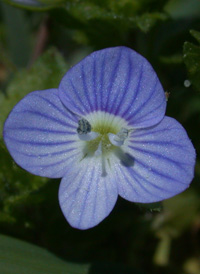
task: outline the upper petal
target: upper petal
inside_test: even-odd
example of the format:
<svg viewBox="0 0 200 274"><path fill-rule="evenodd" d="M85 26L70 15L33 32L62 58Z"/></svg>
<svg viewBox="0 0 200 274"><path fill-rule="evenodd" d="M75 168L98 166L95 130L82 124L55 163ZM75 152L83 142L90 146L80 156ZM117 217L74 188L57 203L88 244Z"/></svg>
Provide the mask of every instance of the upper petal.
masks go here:
<svg viewBox="0 0 200 274"><path fill-rule="evenodd" d="M25 97L13 108L6 121L4 127L4 140L10 153L18 165L32 173L38 175L53 178L58 178L63 176L66 172L67 165L75 160L81 152L78 149L78 144L76 131L77 123L76 118L72 116L70 112L66 109L60 100L58 94L58 90L54 89L48 89L50 90L36 91L31 93Z"/></svg>
<svg viewBox="0 0 200 274"><path fill-rule="evenodd" d="M118 182L119 188L119 194L124 198L131 201L145 203L149 203L163 200L171 197L183 191L188 188L194 176L195 154L195 150L184 129L177 121L169 117L165 117L159 124L153 127L140 130L135 130L132 134L129 146L129 152L134 159L134 163L132 167L118 166L117 173L119 178Z"/></svg>
<svg viewBox="0 0 200 274"><path fill-rule="evenodd" d="M70 110L82 116L94 111L100 110L120 116L129 122L129 124L135 128L140 128L150 126L156 124L164 117L166 106L165 94L157 76L152 67L146 59L131 49L124 47L114 47L94 52L69 70L62 79L59 88L59 94L62 101Z"/></svg>
<svg viewBox="0 0 200 274"><path fill-rule="evenodd" d="M66 174L62 180L60 185L59 192L59 200L61 208L63 213L70 225L76 228L83 229L87 229L93 227L99 223L105 218L109 215L115 204L118 196L117 184L113 174L114 173L110 172L105 176L102 175L102 168L101 161L97 158L91 157L93 158L86 158L76 167L72 166L70 170Z"/></svg>

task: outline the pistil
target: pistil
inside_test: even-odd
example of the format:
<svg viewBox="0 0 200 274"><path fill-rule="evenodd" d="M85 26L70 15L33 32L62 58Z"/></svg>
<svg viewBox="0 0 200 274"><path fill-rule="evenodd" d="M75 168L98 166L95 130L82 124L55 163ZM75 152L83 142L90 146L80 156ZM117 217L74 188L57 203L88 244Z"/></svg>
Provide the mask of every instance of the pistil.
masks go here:
<svg viewBox="0 0 200 274"><path fill-rule="evenodd" d="M100 142L97 149L94 153L95 156L99 156L102 155L102 141L100 141Z"/></svg>

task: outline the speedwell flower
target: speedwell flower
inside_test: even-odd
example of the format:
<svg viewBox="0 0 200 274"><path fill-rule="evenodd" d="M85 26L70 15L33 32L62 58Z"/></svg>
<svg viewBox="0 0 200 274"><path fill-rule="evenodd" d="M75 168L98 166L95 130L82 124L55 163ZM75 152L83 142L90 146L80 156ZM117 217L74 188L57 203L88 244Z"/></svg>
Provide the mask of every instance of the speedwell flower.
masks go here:
<svg viewBox="0 0 200 274"><path fill-rule="evenodd" d="M175 119L165 116L166 100L163 89L155 72L147 60L133 50L123 47L114 47L94 52L68 71L61 81L59 88L32 92L19 102L14 108L5 122L4 133L4 139L10 153L18 165L34 174L51 178L62 178L59 190L59 202L64 215L72 226L81 229L91 228L103 220L112 210L116 202L118 195L129 201L141 203L149 203L163 200L184 191L189 185L193 177L195 158L194 148L182 126Z"/></svg>

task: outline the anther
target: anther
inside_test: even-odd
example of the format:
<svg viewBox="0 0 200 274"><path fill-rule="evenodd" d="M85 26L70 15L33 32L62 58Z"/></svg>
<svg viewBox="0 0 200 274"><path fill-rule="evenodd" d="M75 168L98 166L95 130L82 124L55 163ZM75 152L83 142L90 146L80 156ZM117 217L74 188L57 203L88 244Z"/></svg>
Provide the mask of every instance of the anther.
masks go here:
<svg viewBox="0 0 200 274"><path fill-rule="evenodd" d="M91 133L91 128L92 128L90 124L87 120L83 118L84 119L82 119L78 121L78 125L79 125L77 129L77 133L80 135L89 133L90 131Z"/></svg>
<svg viewBox="0 0 200 274"><path fill-rule="evenodd" d="M121 130L116 134L109 133L108 136L111 143L116 146L121 146L123 145L125 140L126 140L128 136L129 130L125 128L121 128Z"/></svg>
<svg viewBox="0 0 200 274"><path fill-rule="evenodd" d="M79 120L78 122L78 126L77 131L79 139L84 141L88 141L96 139L99 135L98 133L94 132L91 131L92 128L90 124L87 120L83 118L84 119Z"/></svg>

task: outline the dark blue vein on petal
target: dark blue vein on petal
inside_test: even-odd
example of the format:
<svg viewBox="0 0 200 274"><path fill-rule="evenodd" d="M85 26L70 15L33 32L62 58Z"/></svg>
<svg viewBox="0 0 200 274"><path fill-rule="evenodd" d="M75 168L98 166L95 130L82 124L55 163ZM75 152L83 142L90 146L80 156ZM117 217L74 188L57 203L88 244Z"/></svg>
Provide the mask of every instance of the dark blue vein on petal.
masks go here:
<svg viewBox="0 0 200 274"><path fill-rule="evenodd" d="M178 143L169 142L164 140L163 141L151 140L138 140L140 141L133 139L135 140L131 140L131 144L132 143L134 148L138 148L134 146L135 143L143 145L144 144L152 144L159 145L165 147L166 145L168 146L172 146L177 147L182 149L187 146L185 146ZM179 139L178 141L180 142L181 140Z"/></svg>
<svg viewBox="0 0 200 274"><path fill-rule="evenodd" d="M148 97L146 101L141 104L132 114L125 118L128 120L132 117L133 117L137 114L135 113L139 113L143 107L147 104L155 92L156 91L156 87L158 83L158 79L156 77L155 82L154 87L153 87L151 92Z"/></svg>
<svg viewBox="0 0 200 274"><path fill-rule="evenodd" d="M157 198L158 196L150 191L149 191L147 187L145 187L141 182L140 184L141 175L140 177L138 173L137 175L137 172L133 173L132 173L131 177L132 175L134 179L137 183L144 191L148 193L152 196L156 197ZM159 190L163 192L163 190L166 191L163 189L159 187L158 187L150 182L146 180L145 181L147 182L154 187ZM137 178L139 177L140 179ZM144 178L142 179L144 180Z"/></svg>
<svg viewBox="0 0 200 274"><path fill-rule="evenodd" d="M5 135L7 139L11 139L10 140L17 143L30 145L37 146L53 146L69 144L75 142L74 140L65 141L61 142L49 142L49 140L47 144L47 142L33 142L21 140L16 139L12 137Z"/></svg>
<svg viewBox="0 0 200 274"><path fill-rule="evenodd" d="M34 165L26 166L27 168L31 167L29 168L42 167L40 168L44 169L58 165L62 164L63 163L64 163L70 159L72 159L72 156L71 154L70 156L61 160L60 161L49 164L44 164ZM74 156L80 154L78 153L77 153L73 155Z"/></svg>
<svg viewBox="0 0 200 274"><path fill-rule="evenodd" d="M122 49L121 48L118 54L118 57L116 61L115 65L110 78L109 81L109 85L107 91L108 94L105 106L105 110L108 111L108 105L110 102L110 95L114 84L116 79L116 76L118 72L120 62L122 53Z"/></svg>
<svg viewBox="0 0 200 274"><path fill-rule="evenodd" d="M81 113L82 111L82 109L81 111L80 106L83 106L83 102L80 97L74 85L74 84L70 78L69 80L73 89L75 95L78 100L80 105L76 104L76 108L78 108Z"/></svg>
<svg viewBox="0 0 200 274"><path fill-rule="evenodd" d="M133 92L133 96L131 101L128 105L128 106L125 111L123 111L121 115L122 117L126 115L127 113L128 111L129 113L130 105L132 108L135 99L136 99L137 96L140 89L141 80L143 76L143 63L142 63L140 71L140 73L137 85L135 92L134 94Z"/></svg>
<svg viewBox="0 0 200 274"><path fill-rule="evenodd" d="M139 180L135 177L135 175L137 176L136 172L132 170L129 170L127 169L128 172L131 177L132 178L133 178L140 187L146 192L150 194L155 197L156 197L158 196L148 191L146 187L141 184ZM139 195L138 191L134 188L133 184L131 183L129 178L127 177L126 173L123 172L121 168L121 171L126 179L127 179L127 181L129 185L136 194L137 196ZM161 190L163 190L162 188Z"/></svg>
<svg viewBox="0 0 200 274"><path fill-rule="evenodd" d="M168 175L160 172L156 170L156 169L149 166L150 165L145 164L137 158L136 160L135 158L135 165L136 163L141 166L142 166L147 169L150 168L151 168L151 172L152 172L158 176L163 177L168 180L171 180L183 185L185 183L183 183Z"/></svg>
<svg viewBox="0 0 200 274"><path fill-rule="evenodd" d="M98 100L96 92L96 58L94 58L93 61L93 70L92 68L93 75L92 73L93 79L93 90L94 96L95 98L93 103L95 106L95 110L98 110L98 104L97 100Z"/></svg>
<svg viewBox="0 0 200 274"><path fill-rule="evenodd" d="M23 110L18 112L17 111L14 113L25 114L31 114L33 115L42 117L47 119L47 120L55 122L61 125L66 127L67 126L69 125L65 122L61 121L61 120L54 117L53 117L41 112L29 110Z"/></svg>
<svg viewBox="0 0 200 274"><path fill-rule="evenodd" d="M68 216L72 215L71 214L71 209L76 201L76 198L79 192L79 191L81 188L82 183L87 175L88 168L87 168L84 174L84 175L80 181L80 183L79 183L77 188L75 189L78 191L75 192L75 196L71 204L69 209L68 210L69 213Z"/></svg>
<svg viewBox="0 0 200 274"><path fill-rule="evenodd" d="M122 168L119 169L121 174L122 174L124 180L125 177L127 180L128 181L126 181L131 188L137 196L138 194L138 192L137 191L132 184L126 174L123 170ZM124 189L123 187L124 195L126 192L124 190Z"/></svg>
<svg viewBox="0 0 200 274"><path fill-rule="evenodd" d="M81 69L81 74L82 78L81 76L84 92L83 91L84 95L84 96L89 105L90 111L93 111L93 105L90 100L90 95L91 97L93 93L93 89L92 92L89 92L89 90L87 86L85 73L84 68L84 66L82 62Z"/></svg>
<svg viewBox="0 0 200 274"><path fill-rule="evenodd" d="M97 197L97 191L99 188L98 187L98 183L96 179L95 182L93 179L94 184L97 184L97 186L95 188L95 192L94 201L98 200L96 199ZM96 201L94 204L92 215L95 220L95 216L97 203Z"/></svg>
<svg viewBox="0 0 200 274"><path fill-rule="evenodd" d="M109 197L108 190L107 191L106 181L104 181L105 197L106 197L105 202L106 200L106 208L108 209L109 208L108 204L108 200L107 197ZM105 211L105 213L106 213L106 212Z"/></svg>
<svg viewBox="0 0 200 274"><path fill-rule="evenodd" d="M91 177L89 181L88 179L89 185L88 184L86 192L85 197L83 202L82 200L83 207L82 205L82 209L81 213L82 212L80 216L79 222L78 223L78 227L79 227L82 221L84 213L85 208L87 203L86 203L88 196L88 195L90 191L91 185L93 181L92 179L93 177L95 168L94 167L91 173Z"/></svg>
<svg viewBox="0 0 200 274"><path fill-rule="evenodd" d="M159 186L154 184L139 174L136 170L132 169L127 169L127 171L131 177L132 177L137 180L137 182L142 189L143 189L154 196L154 195L145 188L141 182L140 184L140 181L135 178L136 175L138 179L138 177L142 180L151 185L157 189L163 192L164 191L171 193L171 192L168 191L163 188L159 187ZM131 184L134 189L134 186L130 183L130 186ZM135 192L138 194L138 193L136 190ZM156 195L155 195L156 198L158 196Z"/></svg>
<svg viewBox="0 0 200 274"><path fill-rule="evenodd" d="M159 109L160 108L161 108L163 104L166 100L164 96L163 99L161 103L155 108L151 110L151 111L144 114L145 115L139 116L139 118L135 120L134 119L134 123L138 121L139 120L140 120L146 116L147 117L148 116ZM154 119L151 117L147 119L144 120L147 121Z"/></svg>
<svg viewBox="0 0 200 274"><path fill-rule="evenodd" d="M78 152L76 153L72 155L70 155L72 156L67 159L67 160L72 158L72 157L77 156L77 157L80 156L80 152ZM55 175L59 173L63 168L59 169L58 169L56 173L54 173ZM64 177L67 172L68 172L67 170L64 174L64 175L61 176Z"/></svg>
<svg viewBox="0 0 200 274"><path fill-rule="evenodd" d="M63 163L72 158L71 154L69 157L61 160L60 161L49 164L43 165L45 164L33 165L24 165L24 168L38 168L38 167L42 169L46 168L51 167L62 164Z"/></svg>
<svg viewBox="0 0 200 274"><path fill-rule="evenodd" d="M33 154L29 155L29 153L23 152L14 148L12 148L12 151L16 151L15 152L24 156L32 158L36 158L41 157L41 158L45 157L49 157L61 155L72 151L77 149L76 148L76 147L72 148L69 149L56 152L41 154L42 153L35 155Z"/></svg>
<svg viewBox="0 0 200 274"><path fill-rule="evenodd" d="M124 88L124 91L122 92L118 92L116 98L116 100L114 100L112 105L110 109L112 110L115 106L115 110L114 112L115 116L119 111L119 107L120 108L122 104L123 106L124 101L126 98L126 94L129 90L130 86L130 82L132 81L130 81L132 74L132 72L133 68L132 63L130 58L128 58L128 72L125 74L127 75L126 84ZM122 96L120 97L118 105L115 105L114 107L115 101L116 103L120 94Z"/></svg>
<svg viewBox="0 0 200 274"><path fill-rule="evenodd" d="M68 193L66 198L62 200L62 203L60 200L60 204L62 207L63 203L64 205L66 201L77 192L80 188L81 182L82 182L81 179L78 185L74 190L75 191L72 191L69 195ZM74 184L72 183L75 182L77 177L78 177L79 173L78 171L73 177L73 181L70 181L72 182L68 184L67 187L66 186L62 192L68 192L68 188L72 185L70 184Z"/></svg>
<svg viewBox="0 0 200 274"><path fill-rule="evenodd" d="M148 184L161 191L162 192L167 193L165 192L171 193L172 193L172 192L166 189L154 184L150 181L145 178L137 172L134 170L135 171L131 170L128 170L129 174L131 171L131 176L133 175L135 179L135 177L136 175L138 179L139 176L140 179L144 181ZM143 187L145 189L143 185L138 181L138 182L142 188ZM151 193L149 194L153 195L153 193L148 191L146 192ZM157 196L158 195L154 196L157 197Z"/></svg>
<svg viewBox="0 0 200 274"><path fill-rule="evenodd" d="M149 150L141 149L137 147L133 146L129 146L133 149L137 151L141 152L141 154L146 154L144 155L152 156L160 161L161 160L165 160L167 162L172 163L178 167L180 169L184 169L183 166L184 165L189 165L186 163L180 162L173 160L172 159L167 157L153 152ZM187 174L186 170L185 171Z"/></svg>
<svg viewBox="0 0 200 274"><path fill-rule="evenodd" d="M102 97L102 92L105 92L105 90L103 90L104 81L105 77L104 78L105 70L105 62L107 54L105 52L104 54L102 64L100 74L100 86L99 84L100 90L98 90L99 100L100 104L99 108L100 106L99 110L102 110L102 99L103 95Z"/></svg>
<svg viewBox="0 0 200 274"><path fill-rule="evenodd" d="M75 130L74 132L72 131L66 131L68 130L64 131L56 130L41 128L33 127L7 127L6 130L24 131L29 131L29 132L33 131L47 133L60 134L75 135L77 134Z"/></svg>
<svg viewBox="0 0 200 274"><path fill-rule="evenodd" d="M62 106L62 107L66 109L66 112L62 111L59 107L46 98L42 97L41 95L35 94L32 96L37 97L43 100L51 106L49 107L53 107L54 108L61 114L66 118L64 119L68 118L68 119L72 117L69 117L67 108L65 108L65 107L62 103L63 102L60 102ZM69 126L73 127L73 126L69 124Z"/></svg>
<svg viewBox="0 0 200 274"><path fill-rule="evenodd" d="M177 128L167 128L156 130L151 131L151 129L153 129L156 127L155 126L149 127L147 132L147 130L144 131L142 130L141 129L133 131L132 137L134 138L136 138L134 137L139 138L144 136L145 137L149 135L152 135L153 133L154 137L157 133L169 132L169 130L177 130ZM142 131L142 133L140 132Z"/></svg>
<svg viewBox="0 0 200 274"><path fill-rule="evenodd" d="M138 193L134 187L129 180L129 179L126 174L125 174L121 168L120 167L120 172L122 175L124 180L125 177L126 181L136 195L138 196ZM125 190L124 192L124 187L122 187L123 189L124 195L126 192ZM121 186L124 184L120 184Z"/></svg>

